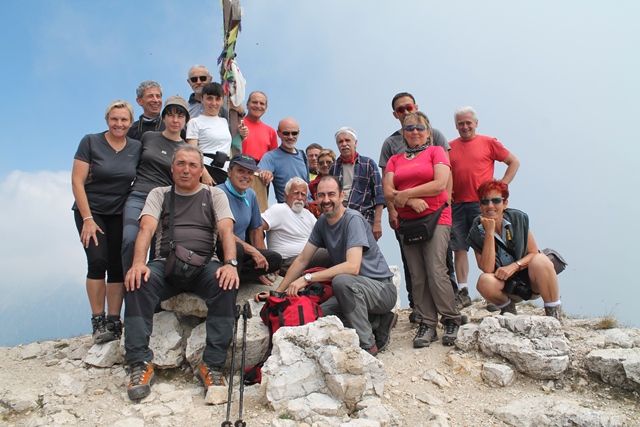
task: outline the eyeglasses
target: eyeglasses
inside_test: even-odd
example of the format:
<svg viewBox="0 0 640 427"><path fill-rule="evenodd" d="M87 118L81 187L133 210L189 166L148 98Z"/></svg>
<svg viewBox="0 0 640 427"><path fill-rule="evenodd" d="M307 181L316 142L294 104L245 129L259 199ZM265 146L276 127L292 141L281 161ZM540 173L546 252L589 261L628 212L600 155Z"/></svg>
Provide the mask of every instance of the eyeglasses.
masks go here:
<svg viewBox="0 0 640 427"><path fill-rule="evenodd" d="M281 131L281 132L284 136L288 136L292 135L293 136L297 136L299 133L299 131Z"/></svg>
<svg viewBox="0 0 640 427"><path fill-rule="evenodd" d="M488 203L493 203L493 205L498 205L502 203L504 199L505 198L499 197L495 197L497 198L481 198L480 200L480 204L486 206L490 204Z"/></svg>
<svg viewBox="0 0 640 427"><path fill-rule="evenodd" d="M416 109L416 106L413 104L406 104L408 105L400 106L396 107L395 112L399 114L403 114L406 112L410 113Z"/></svg>
<svg viewBox="0 0 640 427"><path fill-rule="evenodd" d="M318 164L321 165L331 165L332 163L332 161L330 160L322 160L318 161Z"/></svg>
<svg viewBox="0 0 640 427"><path fill-rule="evenodd" d="M409 125L404 127L404 131L407 132L411 132L415 130L422 132L426 130L427 129L426 126L420 125Z"/></svg>
<svg viewBox="0 0 640 427"><path fill-rule="evenodd" d="M201 82L205 82L208 80L209 76L192 76L194 77L190 77L189 80L194 83L196 83L199 79L200 81Z"/></svg>

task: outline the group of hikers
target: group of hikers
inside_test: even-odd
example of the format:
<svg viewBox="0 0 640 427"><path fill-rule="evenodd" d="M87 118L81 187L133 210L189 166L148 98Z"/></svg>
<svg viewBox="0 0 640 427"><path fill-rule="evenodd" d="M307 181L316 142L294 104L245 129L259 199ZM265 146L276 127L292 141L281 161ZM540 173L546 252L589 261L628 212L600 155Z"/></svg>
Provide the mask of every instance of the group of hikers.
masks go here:
<svg viewBox="0 0 640 427"><path fill-rule="evenodd" d="M124 331L125 358L130 370L129 397L134 401L148 396L155 378L150 340L154 315L162 301L185 291L200 295L207 304L206 344L201 365L195 374L206 388L227 383L222 371L232 336L238 286L250 282L274 285L277 274L284 276L276 290L293 296L313 282L331 282L333 296L321 305L323 315L335 315L358 334L360 347L374 356L387 347L398 316L393 310L398 297L392 273L377 243L382 235L382 212L387 207L389 223L399 243L411 309L410 321L418 325L413 347L426 347L438 339L437 324L443 324L442 345L453 345L462 321L459 309L471 304L467 284L469 247L473 248L481 274L476 288L487 301L487 308L517 314L515 302L541 296L547 314L561 321L558 281L553 265L537 248L525 213L508 207L508 185L517 173L520 161L495 138L475 134L479 122L474 108L462 107L453 114L460 137L448 142L440 131L434 129L412 95L403 91L392 98L392 113L401 126L384 141L378 162L359 153L357 131L345 126L335 132L335 150L315 143L303 150L296 147L301 130L295 118L283 118L275 130L261 120L269 105L266 93L253 91L244 107L225 103L224 87L213 81L207 68L198 64L189 69L187 81L193 91L187 100L177 95L168 97L163 105L161 84L144 80L136 90L136 101L144 112L135 122L133 104L119 99L108 105L105 116L108 131L84 136L75 154L72 175L75 220L88 263L86 286L92 313L93 340L98 344L120 339ZM265 187L274 193L277 203L261 207L259 198ZM494 180L494 162L505 162L507 169L501 180ZM227 119L231 108L244 118L232 130ZM233 134L241 139L241 150L232 150ZM120 317L124 300L124 322Z"/></svg>

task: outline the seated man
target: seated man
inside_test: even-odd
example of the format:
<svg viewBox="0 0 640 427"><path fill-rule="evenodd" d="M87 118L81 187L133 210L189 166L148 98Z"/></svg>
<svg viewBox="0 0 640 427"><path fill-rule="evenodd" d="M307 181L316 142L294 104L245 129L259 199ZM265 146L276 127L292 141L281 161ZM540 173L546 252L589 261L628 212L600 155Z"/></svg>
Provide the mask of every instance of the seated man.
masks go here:
<svg viewBox="0 0 640 427"><path fill-rule="evenodd" d="M480 203L481 215L475 219L467 237L467 242L475 251L478 266L483 272L478 280L477 289L484 298L497 306L503 314L507 312L517 314L515 301L528 300L538 296L542 296L546 315L554 317L562 323L561 303L559 296L558 278L552 263L545 254L540 253L529 227L529 219L525 213L515 209L507 209L509 193L507 184L502 181L490 180L481 184L477 192Z"/></svg>
<svg viewBox="0 0 640 427"><path fill-rule="evenodd" d="M239 269L241 282L258 280L260 283L271 286L272 282L268 280L265 274L276 272L280 269L282 262L282 256L273 250L267 250L264 243L263 224L255 191L250 188L253 181L253 175L258 169L255 159L247 154L236 154L230 161L227 181L217 186L227 194L231 210L235 219L234 232L236 243L236 254L240 264ZM218 257L223 258L222 246L218 244Z"/></svg>
<svg viewBox="0 0 640 427"><path fill-rule="evenodd" d="M262 214L263 228L267 233L267 242L269 249L279 253L282 257L281 275L285 275L288 269L303 249L316 222L314 215L304 207L308 194L308 186L305 180L299 177L293 177L286 184L284 188L285 202L272 205ZM322 249L317 252L309 263L308 268L329 266L330 259L326 250Z"/></svg>
<svg viewBox="0 0 640 427"><path fill-rule="evenodd" d="M397 293L392 274L377 244L370 226L361 214L354 210L343 206L344 194L338 179L332 176L325 176L319 182L317 192L317 200L322 210L322 215L318 220L302 252L293 263L277 290L294 296L309 283L332 280L333 296L321 305L324 315L338 315L347 327L354 328L359 338L361 348L375 356L377 352L388 344L391 330L398 316L391 311L396 303ZM333 265L328 269L301 276L318 248L327 248Z"/></svg>
<svg viewBox="0 0 640 427"><path fill-rule="evenodd" d="M149 347L149 340L152 332L154 311L159 302L186 291L196 293L205 300L208 308L206 345L203 356L203 363L196 374L207 388L213 385L225 385L225 380L221 372L232 337L237 290L239 285L233 228L234 219L226 195L221 190L200 183L203 167L203 155L196 147L182 146L175 152L171 167L175 188L173 240L176 244L184 247L203 257L213 255L210 262L191 281L166 280L164 272L169 249L170 197L173 186L155 188L150 192L140 216L140 231L136 240L133 263L125 278L125 358L131 373L127 392L130 400L140 400L150 394L150 388L154 381L153 353ZM211 250L219 237L222 243L226 257L223 264ZM154 231L158 244L155 249L155 259L144 265Z"/></svg>

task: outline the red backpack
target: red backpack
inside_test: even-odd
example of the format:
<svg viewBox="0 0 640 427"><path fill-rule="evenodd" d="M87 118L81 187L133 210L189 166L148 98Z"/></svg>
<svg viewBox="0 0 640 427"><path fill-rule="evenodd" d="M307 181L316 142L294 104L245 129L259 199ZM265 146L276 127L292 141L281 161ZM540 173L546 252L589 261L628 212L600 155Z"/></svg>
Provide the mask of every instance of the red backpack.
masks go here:
<svg viewBox="0 0 640 427"><path fill-rule="evenodd" d="M285 292L271 292L260 312L260 316L269 330L269 341L268 348L261 362L246 369L244 376L244 384L249 385L256 384L261 382L261 368L271 354L272 348L272 337L275 332L282 327L287 326L300 326L313 322L322 316L322 310L319 304L324 301L323 297L326 287L321 283L313 283L298 292L300 296L294 297L287 296ZM308 269L305 273L310 272Z"/></svg>

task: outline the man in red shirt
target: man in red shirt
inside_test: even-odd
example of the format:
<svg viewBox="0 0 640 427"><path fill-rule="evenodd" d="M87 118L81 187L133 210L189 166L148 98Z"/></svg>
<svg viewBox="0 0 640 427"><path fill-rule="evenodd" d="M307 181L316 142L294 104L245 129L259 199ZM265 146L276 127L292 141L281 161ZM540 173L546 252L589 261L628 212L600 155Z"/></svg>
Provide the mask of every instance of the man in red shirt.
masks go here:
<svg viewBox="0 0 640 427"><path fill-rule="evenodd" d="M476 111L471 107L461 107L454 113L455 125L460 137L450 142L451 149L449 153L453 177L453 223L451 244L455 257L455 269L458 282L459 292L468 295L467 283L468 279L469 266L467 253L469 248L466 239L473 221L480 213L477 189L483 182L494 179L494 167L495 161L503 162L508 166L501 180L508 184L513 180L520 164L517 158L511 153L495 138L476 134L478 123Z"/></svg>
<svg viewBox="0 0 640 427"><path fill-rule="evenodd" d="M249 128L249 133L242 143L242 153L252 156L258 163L265 153L278 147L278 142L276 132L274 129L261 121L261 117L265 114L268 104L267 96L263 92L257 91L253 91L249 96L247 103L247 114L244 120L245 126Z"/></svg>

